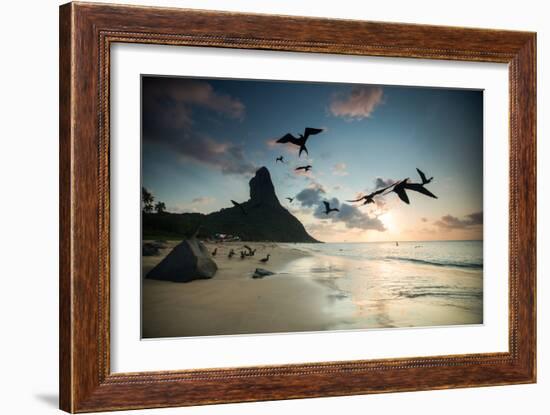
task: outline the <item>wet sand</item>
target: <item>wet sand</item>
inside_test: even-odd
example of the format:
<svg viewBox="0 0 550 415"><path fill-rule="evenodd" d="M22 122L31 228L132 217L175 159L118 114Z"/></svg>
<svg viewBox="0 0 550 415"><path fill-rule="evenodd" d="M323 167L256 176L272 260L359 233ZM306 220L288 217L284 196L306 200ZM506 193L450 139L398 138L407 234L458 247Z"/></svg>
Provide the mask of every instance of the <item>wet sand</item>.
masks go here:
<svg viewBox="0 0 550 415"><path fill-rule="evenodd" d="M238 254L245 242L219 244L207 244L209 251L219 247L215 259L219 268L215 276L208 280L198 280L187 283L177 283L143 279L142 292L142 336L146 338L293 332L457 325L483 323L482 270L438 267L381 260L366 260L322 254L312 244L245 243L257 251L255 256L241 260ZM167 249L163 249L157 257L143 257L143 276L165 256L177 242L169 242ZM252 279L255 268L264 268L277 274L260 279ZM269 253L271 257L267 265L258 261ZM234 249L238 255L228 260L229 249Z"/></svg>

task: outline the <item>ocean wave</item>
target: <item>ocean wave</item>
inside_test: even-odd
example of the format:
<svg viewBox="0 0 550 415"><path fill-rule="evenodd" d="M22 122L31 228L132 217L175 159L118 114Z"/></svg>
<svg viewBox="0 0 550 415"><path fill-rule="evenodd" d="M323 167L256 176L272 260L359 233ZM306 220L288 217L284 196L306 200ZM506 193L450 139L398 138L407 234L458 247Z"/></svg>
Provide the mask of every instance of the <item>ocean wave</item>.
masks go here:
<svg viewBox="0 0 550 415"><path fill-rule="evenodd" d="M474 298L483 299L483 293L475 291L439 291L417 292L406 292L402 291L397 294L401 297L409 298L428 297L440 297L461 299L468 298Z"/></svg>
<svg viewBox="0 0 550 415"><path fill-rule="evenodd" d="M474 269L483 269L483 263L470 263L466 262L446 261L435 261L424 259L405 257L393 256L389 256L385 259L392 260L403 261L408 262L426 265L438 266L443 267L454 267Z"/></svg>

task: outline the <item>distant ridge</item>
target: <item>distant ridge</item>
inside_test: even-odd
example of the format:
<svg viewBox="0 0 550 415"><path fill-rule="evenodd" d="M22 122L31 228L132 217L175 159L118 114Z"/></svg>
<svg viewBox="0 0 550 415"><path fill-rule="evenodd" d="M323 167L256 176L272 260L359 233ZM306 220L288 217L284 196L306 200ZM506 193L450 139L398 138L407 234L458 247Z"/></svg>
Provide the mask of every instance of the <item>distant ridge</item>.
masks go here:
<svg viewBox="0 0 550 415"><path fill-rule="evenodd" d="M261 167L249 182L250 190L250 200L240 204L248 214L244 215L239 207L229 207L206 215L197 213L171 214L143 214L143 231L144 239L166 238L171 237L179 238L187 236L200 226L199 237L211 237L219 233L235 235L246 241L303 242L319 242L309 235L300 221L281 205L276 195L269 171L266 167Z"/></svg>

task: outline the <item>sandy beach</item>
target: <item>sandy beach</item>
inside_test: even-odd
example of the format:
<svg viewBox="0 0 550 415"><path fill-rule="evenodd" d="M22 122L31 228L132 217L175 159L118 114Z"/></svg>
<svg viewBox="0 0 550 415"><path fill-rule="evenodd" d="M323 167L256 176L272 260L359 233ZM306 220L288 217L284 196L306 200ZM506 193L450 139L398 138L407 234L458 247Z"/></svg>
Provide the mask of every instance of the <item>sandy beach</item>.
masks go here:
<svg viewBox="0 0 550 415"><path fill-rule="evenodd" d="M324 330L330 327L334 317L323 312L332 289L308 280L281 273L292 261L308 256L306 252L269 243L245 243L253 249L257 249L255 256L241 260L238 256L228 259L227 255L230 249L241 250L243 243L232 242L221 244L206 244L210 251L218 248L215 260L219 267L215 277L209 280L198 280L187 283L176 283L144 279L142 288L143 294L142 305L143 337L176 337L219 334L265 333L273 332ZM143 276L164 257L177 242L168 242L168 248L161 250L160 256L144 257ZM277 274L260 279L252 279L255 268L264 268ZM263 265L260 261L268 252L271 256L269 262Z"/></svg>
<svg viewBox="0 0 550 415"><path fill-rule="evenodd" d="M215 260L219 268L213 279L179 283L143 279L142 292L142 337L147 338L311 331L433 326L482 323L482 270L474 268L444 267L421 263L387 260L365 260L349 255L350 247L335 250L345 255L326 255L323 250L329 248L328 244L290 244L229 242L221 244L206 244L210 251L218 248ZM170 242L157 256L143 257L143 276L167 255L178 242ZM238 253L245 243L257 250L255 256L240 260ZM252 279L255 268L264 268L276 274L259 279ZM271 256L267 265L259 262L268 252ZM238 255L230 259L226 256L232 248ZM400 253L408 248L402 247Z"/></svg>

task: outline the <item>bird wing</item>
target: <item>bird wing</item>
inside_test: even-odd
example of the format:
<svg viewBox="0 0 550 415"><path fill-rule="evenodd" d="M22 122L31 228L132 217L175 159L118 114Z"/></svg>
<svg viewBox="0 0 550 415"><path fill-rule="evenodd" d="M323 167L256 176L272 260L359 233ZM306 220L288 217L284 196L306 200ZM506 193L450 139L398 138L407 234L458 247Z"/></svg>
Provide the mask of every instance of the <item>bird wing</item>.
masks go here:
<svg viewBox="0 0 550 415"><path fill-rule="evenodd" d="M394 186L398 183L394 183L388 186L377 190L371 193L369 196L373 197L384 192L390 188Z"/></svg>
<svg viewBox="0 0 550 415"><path fill-rule="evenodd" d="M426 183L427 181L427 179L425 175L420 169L416 168L416 169L420 176L422 181L422 183Z"/></svg>
<svg viewBox="0 0 550 415"><path fill-rule="evenodd" d="M300 144L299 139L298 139L291 134L289 133L286 134L286 135L276 141L278 143L290 143L298 145Z"/></svg>
<svg viewBox="0 0 550 415"><path fill-rule="evenodd" d="M303 166L295 168L296 171L300 170L304 170L305 168L306 167Z"/></svg>
<svg viewBox="0 0 550 415"><path fill-rule="evenodd" d="M394 188L394 190L398 195L400 199L404 202L408 204L410 204L408 196L405 190L405 189L400 188L396 190Z"/></svg>
<svg viewBox="0 0 550 415"><path fill-rule="evenodd" d="M358 202L366 198L368 196L363 196L359 198L354 200L345 200L348 202Z"/></svg>
<svg viewBox="0 0 550 415"><path fill-rule="evenodd" d="M330 206L328 202L324 201L323 200L324 207L325 205L325 210L329 210L330 208Z"/></svg>
<svg viewBox="0 0 550 415"><path fill-rule="evenodd" d="M423 186L421 185L417 185L419 186L406 187L409 188L411 190L416 191L430 197L438 199L437 198L437 196L436 196Z"/></svg>
<svg viewBox="0 0 550 415"><path fill-rule="evenodd" d="M323 129L312 128L310 127L306 127L304 131L304 139L308 140L307 139L310 135L314 135L324 131Z"/></svg>
<svg viewBox="0 0 550 415"><path fill-rule="evenodd" d="M242 212L242 213L246 215L247 213L244 208L241 204L233 200L231 200L231 201L235 207L238 207Z"/></svg>

